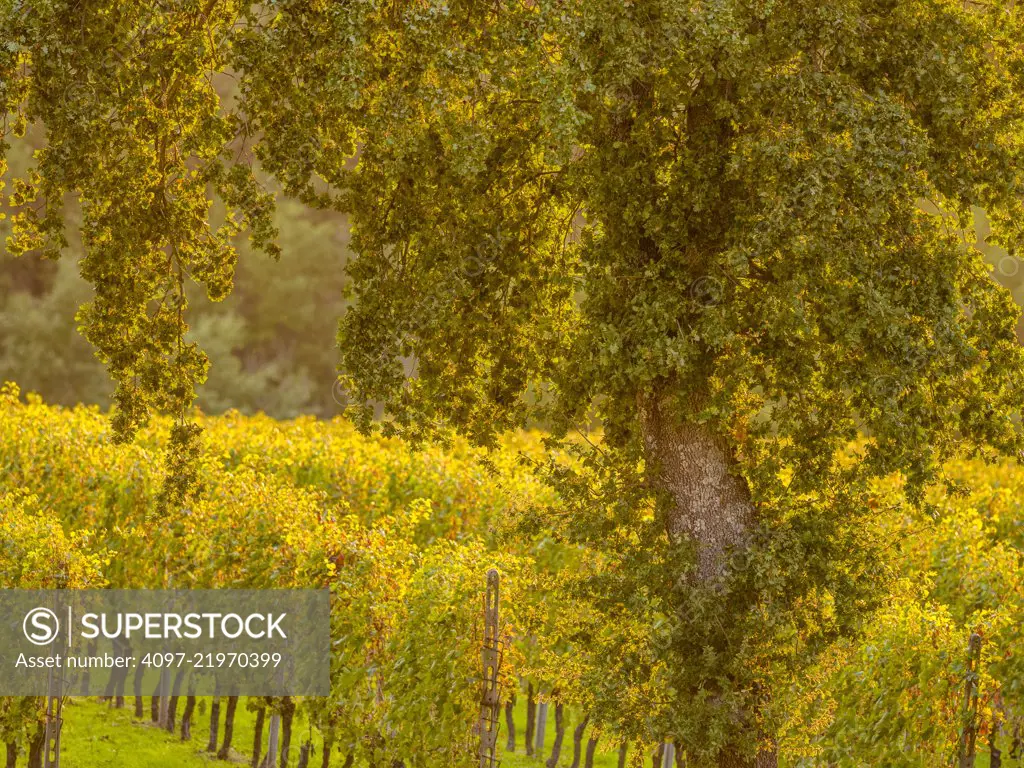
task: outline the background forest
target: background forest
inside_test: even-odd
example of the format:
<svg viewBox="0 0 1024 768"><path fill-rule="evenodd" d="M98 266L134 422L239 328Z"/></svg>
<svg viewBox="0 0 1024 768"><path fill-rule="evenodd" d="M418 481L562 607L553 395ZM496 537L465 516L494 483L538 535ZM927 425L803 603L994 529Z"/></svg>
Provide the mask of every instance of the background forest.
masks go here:
<svg viewBox="0 0 1024 768"><path fill-rule="evenodd" d="M334 395L337 321L343 309L349 232L346 218L339 213L313 210L294 200L280 199L277 217L283 254L279 261L251 252L243 236L239 238L240 257L234 292L222 302L193 301L192 334L212 359L209 378L200 391L199 406L204 412L215 413L234 408L246 413L263 412L282 419L305 413L325 417L342 411ZM66 256L56 263L31 254L16 258L0 248L0 380L17 380L26 390L40 393L47 402L68 405L84 403L109 407L113 385L91 346L76 330L76 312L91 296L91 288L77 273L82 250L77 233L75 206L69 205L69 247ZM9 155L12 176L24 172L42 141L38 131L14 142ZM7 237L10 219L0 221L0 237ZM196 300L203 293L193 288Z"/></svg>

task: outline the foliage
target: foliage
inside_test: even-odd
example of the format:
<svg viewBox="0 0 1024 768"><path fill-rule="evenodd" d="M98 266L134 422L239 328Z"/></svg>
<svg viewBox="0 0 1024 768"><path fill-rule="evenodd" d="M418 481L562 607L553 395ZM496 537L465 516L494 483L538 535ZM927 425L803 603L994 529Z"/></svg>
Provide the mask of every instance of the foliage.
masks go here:
<svg viewBox="0 0 1024 768"><path fill-rule="evenodd" d="M182 515L155 515L163 442L171 420L156 419L132 444L116 444L104 416L92 408L62 409L19 398L10 386L0 407L0 439L5 541L11 555L2 573L51 574L37 563L68 551L68 573L101 574L114 586L328 587L332 595L332 694L302 705L335 748L360 760L400 758L426 768L457 765L466 755L476 715L480 602L487 567L503 570L505 630L513 639L505 654L506 692L521 674L591 718L605 744L626 738L636 746L669 737L695 740L713 724L719 703L704 695L680 711L671 665L693 653L705 653L706 668L717 668L720 656L680 618L681 594L658 558L677 556L648 543L660 534L653 506L591 507L586 522L600 548L583 538L556 540L581 529L552 522L565 515L547 489L521 467L519 452L537 453L536 435L519 435L487 458L465 444L413 448L399 440L362 436L345 420L280 422L235 414L200 418L208 445L199 466L202 491ZM967 636L983 634L981 741L997 719L1021 711L1022 537L1024 472L1014 463L957 462L944 467L950 487L931 487L928 498L939 518L920 514L897 477L875 485L871 502L899 568L892 596L849 637L838 642L771 702L784 722L779 747L787 765L936 765L948 756L958 737ZM797 624L764 663L782 665L833 627ZM777 613L765 606L765 634L778 638ZM698 763L706 758L691 745L687 758Z"/></svg>
<svg viewBox="0 0 1024 768"><path fill-rule="evenodd" d="M5 2L4 46L16 52L24 65L15 79L25 93L25 117L46 124L47 144L36 155L38 166L16 183L11 203L17 207L7 248L15 255L37 249L54 259L66 243L61 210L66 194L77 195L82 214L81 234L86 250L79 267L95 294L79 313L80 326L116 381L114 428L120 440L129 439L156 407L181 419L194 400L194 386L206 377L207 359L198 346L185 340L186 280L201 284L212 301L222 300L230 291L236 257L233 236L248 228L255 243L275 253L271 198L257 183L247 165L233 160L226 147L246 126L235 117L221 114L220 101L207 75L223 61L225 33L237 19L237 6L204 1L164 9L146 3L110 3L93 9L95 24L75 25L76 7L62 2L25 4ZM220 227L211 224L208 189L212 189L227 207ZM191 489L170 482L167 502L178 504ZM188 451L190 440L188 429L172 432L172 444Z"/></svg>
<svg viewBox="0 0 1024 768"><path fill-rule="evenodd" d="M60 522L54 515L42 510L36 497L23 491L0 487L0 588L43 589L70 589L95 588L104 586L103 567L108 562L104 550L93 545L88 531L80 529L69 535L65 534ZM37 697L1 697L0 702L0 741L6 744L16 744L37 730L43 713L44 699Z"/></svg>
<svg viewBox="0 0 1024 768"><path fill-rule="evenodd" d="M478 714L478 685L467 671L479 668L478 618L487 567L505 569L512 585L521 566L514 556L493 553L476 534L510 505L500 490L504 471L515 488L515 459L507 456L490 475L470 460L472 451L449 455L437 449L415 454L397 441L367 439L342 422L319 426L309 418L284 426L263 417L248 420L236 415L212 420L206 437L225 437L224 451L205 451L198 464L200 490L192 504L173 513L156 514L161 490L160 458L173 420L159 419L133 444L117 444L104 417L93 409L63 410L44 405L34 396L20 403L16 388L7 386L0 408L0 460L5 484L29 486L52 511L51 526L11 532L10 541L18 543L17 560L38 573L39 562L23 553L35 541L63 542L60 520L74 531L95 526L95 536L75 535L91 551L113 553L106 574L114 587L329 588L332 595L332 695L310 706L332 742L360 759L425 753L425 767L474 762L467 746ZM319 451L331 442L362 462L323 476L324 489L310 482L310 470L327 472L333 453ZM433 716L422 720L408 716L426 705ZM306 483L294 483L290 472L306 472ZM478 516L462 515L463 503L479 510ZM392 481L378 488L382 469ZM472 530L453 528L453 517ZM460 644L441 642L454 634ZM519 480L522 494L532 488Z"/></svg>
<svg viewBox="0 0 1024 768"><path fill-rule="evenodd" d="M903 575L891 599L867 623L857 640L836 644L805 680L797 682L789 692L790 719L782 750L794 756L797 764L925 766L952 761L963 729L963 702L968 636L977 632L983 639L980 673L979 743L986 740L994 727L1015 724L1022 709L1024 592L1019 484L1023 475L1016 462L987 463L960 461L945 466L948 488L933 488L929 496L939 517L920 516L907 502L900 482L877 485L875 503L890 510L888 538L898 550Z"/></svg>
<svg viewBox="0 0 1024 768"><path fill-rule="evenodd" d="M3 545L0 562L0 584L5 588L36 589L80 589L102 587L105 582L102 575L105 558L103 550L90 545L90 532L80 529L69 535L65 534L60 522L52 515L41 511L37 497L26 493L4 489L0 498L0 535Z"/></svg>
<svg viewBox="0 0 1024 768"><path fill-rule="evenodd" d="M186 287L192 323L186 338L199 344L212 360L207 380L197 387L197 403L204 411L216 413L232 407L251 414L261 410L283 419L307 412L329 417L340 409L333 387L336 354L332 351L336 322L344 307L345 263L348 257L347 232L344 216L312 212L294 201L281 200L275 216L284 261L261 257L245 242L236 242L241 257L236 265L233 294L220 303L205 302L200 289ZM17 379L22 386L43 396L47 402L68 405L80 403L110 406L111 380L90 345L76 330L78 308L92 299L92 287L78 272L84 249L80 233L81 207L72 201L63 212L68 244L59 263L43 258L38 251L16 256L2 248L0 275L0 380ZM8 154L13 177L25 176L34 166L33 154L47 145L37 129L14 141ZM11 230L0 220L0 234L7 237ZM214 204L211 216L223 216L222 207Z"/></svg>

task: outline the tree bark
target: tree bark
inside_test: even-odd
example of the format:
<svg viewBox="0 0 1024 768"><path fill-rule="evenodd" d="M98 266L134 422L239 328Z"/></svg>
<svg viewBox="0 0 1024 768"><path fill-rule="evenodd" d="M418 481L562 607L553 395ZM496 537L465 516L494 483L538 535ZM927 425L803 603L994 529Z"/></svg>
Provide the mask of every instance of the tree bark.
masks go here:
<svg viewBox="0 0 1024 768"><path fill-rule="evenodd" d="M620 745L618 756L617 768L626 768L626 762L628 750L628 743L624 740Z"/></svg>
<svg viewBox="0 0 1024 768"><path fill-rule="evenodd" d="M135 717L139 719L143 719L144 713L143 690L143 665L138 665L133 680L133 692L135 699Z"/></svg>
<svg viewBox="0 0 1024 768"><path fill-rule="evenodd" d="M598 738L596 735L592 735L587 744L586 753L585 764L584 768L593 768L594 764L594 758L598 742Z"/></svg>
<svg viewBox="0 0 1024 768"><path fill-rule="evenodd" d="M108 687L114 697L113 707L119 709L124 708L124 702L125 684L129 670L126 668L115 669L109 681ZM115 649L120 650L123 655L127 655L131 650L130 645L120 645L115 642ZM83 690L88 690L90 675L90 671L87 667L85 674L85 678L83 682ZM87 652L90 656L95 655L96 649L96 641L92 641L87 648Z"/></svg>
<svg viewBox="0 0 1024 768"><path fill-rule="evenodd" d="M179 694L172 694L169 699L167 711L167 719L164 727L169 732L173 734L176 727L176 714L179 697Z"/></svg>
<svg viewBox="0 0 1024 768"><path fill-rule="evenodd" d="M258 768L262 750L262 741L264 724L266 712L265 707L261 707L256 712L255 729L252 758L251 763L251 768Z"/></svg>
<svg viewBox="0 0 1024 768"><path fill-rule="evenodd" d="M571 768L579 768L580 764L583 737L591 715L587 714L574 730L574 745L573 758Z"/></svg>
<svg viewBox="0 0 1024 768"><path fill-rule="evenodd" d="M186 701L186 706L182 716L181 725L181 740L186 741L191 739L191 729L192 719L196 704L196 697L193 695L188 695Z"/></svg>
<svg viewBox="0 0 1024 768"><path fill-rule="evenodd" d="M208 742L206 748L207 752L217 752L218 735L220 708L220 696L214 696L211 707L211 715Z"/></svg>
<svg viewBox="0 0 1024 768"><path fill-rule="evenodd" d="M726 439L715 434L708 426L677 418L662 399L649 398L640 409L645 451L651 471L650 480L655 486L670 493L673 503L665 524L672 538L692 541L697 546L697 576L704 585L715 586L728 572L728 552L747 548L755 519L755 511L745 479L739 473L733 453Z"/></svg>
<svg viewBox="0 0 1024 768"><path fill-rule="evenodd" d="M42 768L43 762L43 754L45 747L45 723L40 721L35 732L31 738L29 744L27 764L28 768Z"/></svg>
<svg viewBox="0 0 1024 768"><path fill-rule="evenodd" d="M672 502L665 521L668 535L676 541L689 541L695 546L697 554L696 570L692 577L702 586L714 590L721 587L729 575L730 557L733 553L742 553L749 547L756 522L756 511L746 481L740 473L733 449L727 439L691 417L700 411L701 397L694 396L682 404L689 414L679 415L662 395L657 394L638 401L649 483L654 487L668 493ZM774 768L777 764L776 750L764 751L752 758L726 748L717 760L717 768ZM749 724L756 720L753 712L736 713Z"/></svg>
<svg viewBox="0 0 1024 768"><path fill-rule="evenodd" d="M778 759L777 752L773 751L769 752L763 751L758 754L755 758L750 758L749 756L730 751L727 751L719 755L718 768L778 768Z"/></svg>
<svg viewBox="0 0 1024 768"><path fill-rule="evenodd" d="M665 746L663 742L658 744L658 746L652 756L652 768L663 768Z"/></svg>
<svg viewBox="0 0 1024 768"><path fill-rule="evenodd" d="M219 760L226 760L229 758L233 733L233 723L238 700L238 695L233 696L229 696L228 699L224 723L224 732L222 745L217 755Z"/></svg>
<svg viewBox="0 0 1024 768"><path fill-rule="evenodd" d="M167 712L167 720L166 727L169 732L173 734L175 730L177 705L180 697L181 687L186 673L186 669L183 665L177 672L173 684Z"/></svg>
<svg viewBox="0 0 1024 768"><path fill-rule="evenodd" d="M280 768L287 768L290 743L295 705L291 697L285 696L282 701L282 736L280 752Z"/></svg>
<svg viewBox="0 0 1024 768"><path fill-rule="evenodd" d="M109 677L100 701L110 702L113 698L117 685L117 680L121 670L115 670L113 674ZM88 680L85 681L86 691L88 688ZM86 674L90 671L87 667Z"/></svg>
<svg viewBox="0 0 1024 768"><path fill-rule="evenodd" d="M505 712L506 728L508 733L506 749L507 752L514 752L516 744L515 739L514 709L516 701L514 693L505 703Z"/></svg>
<svg viewBox="0 0 1024 768"><path fill-rule="evenodd" d="M310 752L312 746L310 742L306 741L300 748L299 758L298 759L297 768L308 768Z"/></svg>
<svg viewBox="0 0 1024 768"><path fill-rule="evenodd" d="M546 763L546 768L555 768L558 764L565 731L564 722L564 706L561 701L557 701L555 705L554 717L555 721L555 735L550 756Z"/></svg>
<svg viewBox="0 0 1024 768"><path fill-rule="evenodd" d="M157 685L151 697L150 710L151 722L159 722L160 706L161 680L158 679Z"/></svg>
<svg viewBox="0 0 1024 768"><path fill-rule="evenodd" d="M6 745L6 768L15 768L18 752L17 744L14 742L8 742Z"/></svg>
<svg viewBox="0 0 1024 768"><path fill-rule="evenodd" d="M534 688L532 682L528 682L528 686L526 714L525 737L525 752L527 756L532 756L534 752L535 720L536 718L536 703L534 695Z"/></svg>

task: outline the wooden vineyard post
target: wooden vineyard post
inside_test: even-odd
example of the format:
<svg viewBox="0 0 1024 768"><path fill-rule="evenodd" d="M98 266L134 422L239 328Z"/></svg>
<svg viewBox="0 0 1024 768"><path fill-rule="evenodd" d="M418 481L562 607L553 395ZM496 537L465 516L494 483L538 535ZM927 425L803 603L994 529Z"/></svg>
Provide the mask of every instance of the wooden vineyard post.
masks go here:
<svg viewBox="0 0 1024 768"><path fill-rule="evenodd" d="M975 633L969 638L967 669L965 677L965 695L963 708L962 731L959 746L959 757L958 764L959 768L971 768L975 765L979 693L980 664L982 637Z"/></svg>
<svg viewBox="0 0 1024 768"><path fill-rule="evenodd" d="M60 762L60 738L62 719L62 672L50 668L48 678L49 686L46 710L44 768L59 768Z"/></svg>
<svg viewBox="0 0 1024 768"><path fill-rule="evenodd" d="M165 667L160 673L159 692L159 708L158 723L161 728L167 729L168 725L170 693L171 680L169 667Z"/></svg>
<svg viewBox="0 0 1024 768"><path fill-rule="evenodd" d="M478 755L480 768L493 768L497 765L496 752L500 706L499 673L502 656L499 635L499 575L496 569L490 569L487 575L487 588L484 600L484 636L482 648L482 663L483 671L482 684L481 711L478 726L480 738Z"/></svg>
<svg viewBox="0 0 1024 768"><path fill-rule="evenodd" d="M59 768L60 762L60 744L64 689L63 668L55 669L51 667L48 671L47 699L44 735L44 745L43 764L44 768ZM57 648L63 648L62 656L66 657L68 650L68 636L58 632L58 636L54 638L54 644L61 643ZM55 614L58 608L56 598L53 607ZM70 624L70 609L69 607L68 619Z"/></svg>

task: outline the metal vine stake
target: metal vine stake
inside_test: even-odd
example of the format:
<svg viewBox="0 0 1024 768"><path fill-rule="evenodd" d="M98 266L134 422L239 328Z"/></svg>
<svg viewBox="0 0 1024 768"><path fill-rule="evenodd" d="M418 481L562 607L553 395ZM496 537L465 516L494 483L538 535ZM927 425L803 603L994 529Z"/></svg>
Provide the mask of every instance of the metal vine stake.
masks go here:
<svg viewBox="0 0 1024 768"><path fill-rule="evenodd" d="M496 756L500 703L499 674L502 657L502 650L499 638L499 603L500 597L499 586L500 578L497 570L491 568L487 575L487 589L484 601L484 637L482 647L482 664L483 668L481 706L481 711L478 726L480 741L478 755L480 768L493 768L498 764Z"/></svg>

